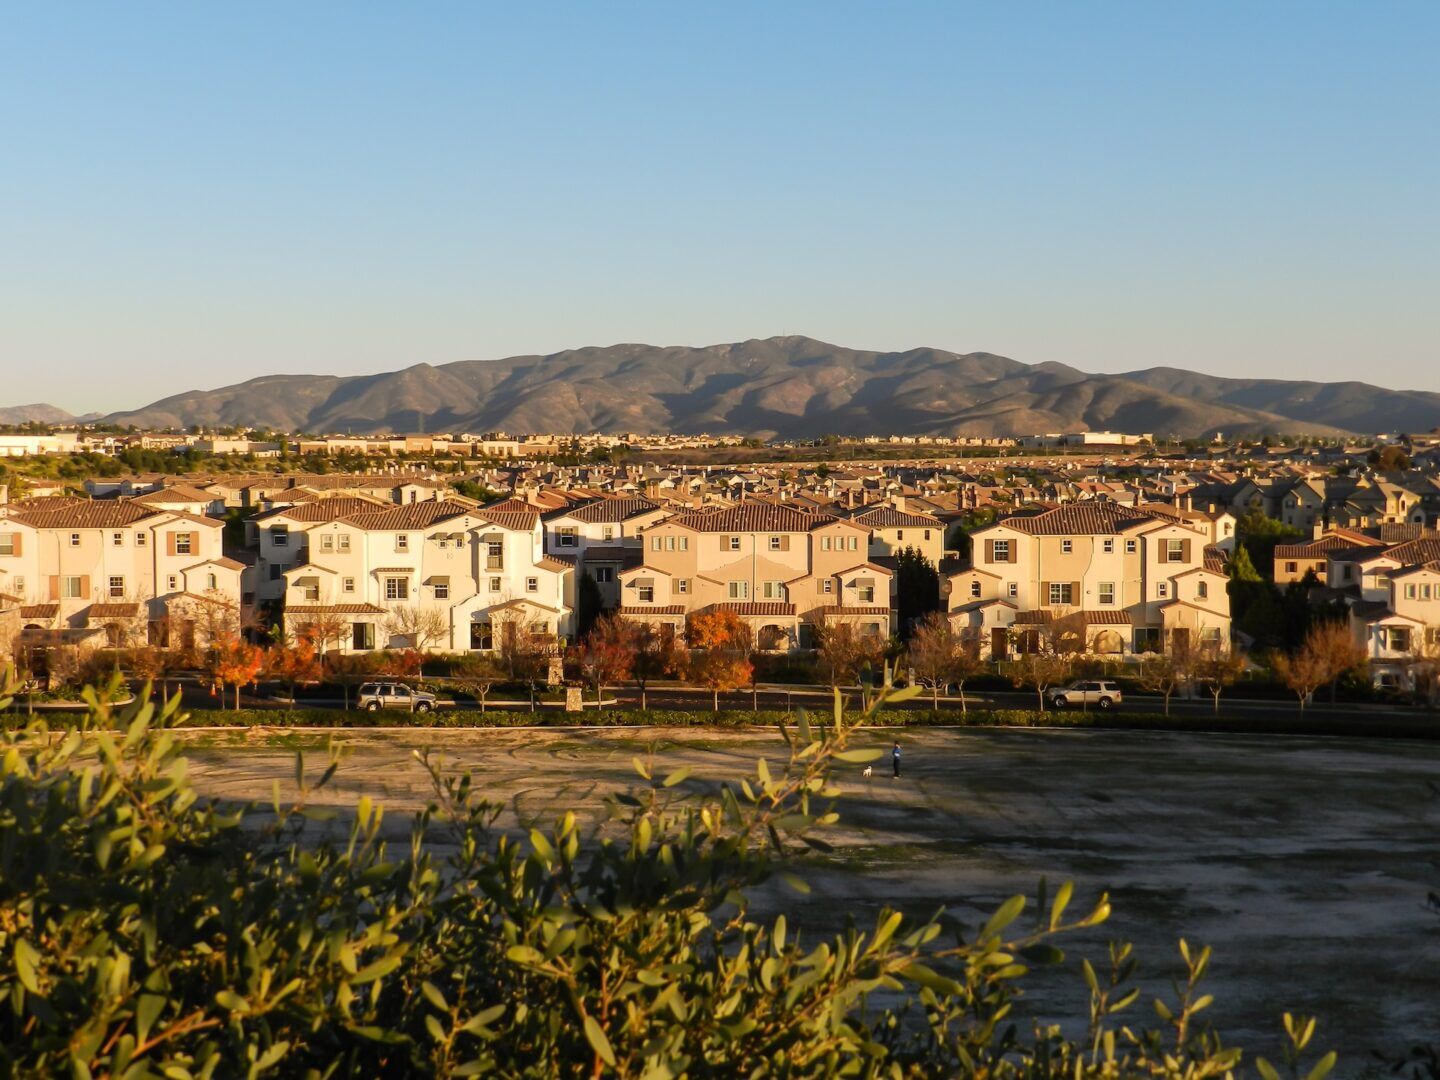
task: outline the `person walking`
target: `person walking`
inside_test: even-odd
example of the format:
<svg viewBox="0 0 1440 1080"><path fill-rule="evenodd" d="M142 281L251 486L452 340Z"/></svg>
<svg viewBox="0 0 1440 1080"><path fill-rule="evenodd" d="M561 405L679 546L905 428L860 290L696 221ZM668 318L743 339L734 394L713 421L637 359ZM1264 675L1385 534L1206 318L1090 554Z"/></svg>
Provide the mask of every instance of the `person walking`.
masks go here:
<svg viewBox="0 0 1440 1080"><path fill-rule="evenodd" d="M893 778L900 778L901 774L901 748L899 743L895 741L892 748Z"/></svg>

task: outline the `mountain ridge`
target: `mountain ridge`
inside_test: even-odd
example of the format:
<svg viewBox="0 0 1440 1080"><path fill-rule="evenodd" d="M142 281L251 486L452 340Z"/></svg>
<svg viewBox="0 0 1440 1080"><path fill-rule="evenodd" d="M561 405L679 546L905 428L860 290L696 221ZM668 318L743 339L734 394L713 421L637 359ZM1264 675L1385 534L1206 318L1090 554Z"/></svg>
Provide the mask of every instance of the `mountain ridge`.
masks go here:
<svg viewBox="0 0 1440 1080"><path fill-rule="evenodd" d="M424 363L373 375L267 375L214 390L177 393L139 409L112 413L106 421L143 427L238 424L317 433L425 431L626 431L737 434L784 438L895 433L1019 435L1061 430L1110 429L1192 437L1215 433L1307 433L1332 436L1394 430L1426 430L1440 424L1440 393L1395 391L1358 383L1224 378L1165 366L1117 374L1093 374L1054 361L1030 365L990 352L955 353L926 346L891 352L852 349L797 335L695 347L630 343L435 365Z"/></svg>

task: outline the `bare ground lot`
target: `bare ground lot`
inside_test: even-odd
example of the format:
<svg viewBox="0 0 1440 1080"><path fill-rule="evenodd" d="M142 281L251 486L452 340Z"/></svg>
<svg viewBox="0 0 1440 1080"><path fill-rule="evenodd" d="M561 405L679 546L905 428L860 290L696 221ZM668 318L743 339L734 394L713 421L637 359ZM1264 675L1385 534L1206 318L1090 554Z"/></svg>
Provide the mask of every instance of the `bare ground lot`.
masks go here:
<svg viewBox="0 0 1440 1080"><path fill-rule="evenodd" d="M1154 1022L1147 998L1166 991L1179 967L1175 939L1213 945L1214 1018L1229 1041L1273 1051L1282 1010L1317 1013L1325 1043L1343 1051L1341 1075L1354 1075L1372 1046L1396 1050L1417 1040L1440 1041L1440 914L1426 906L1429 891L1440 892L1440 801L1426 782L1440 781L1440 748L1430 743L1113 731L904 731L906 776L851 777L844 785L837 855L805 867L812 895L766 892L758 906L792 912L812 934L837 928L850 913L864 924L885 903L924 913L943 905L967 922L1017 891L1032 895L1039 877L1077 882L1077 907L1108 889L1116 911L1103 931L1069 943L1067 970L1037 980L1029 1008L1051 1020L1075 1020L1085 1008L1077 955L1099 959L1110 938L1136 942L1147 1001L1131 1022ZM603 795L633 781L630 757L654 745L662 768L690 763L698 783L742 776L762 753L774 763L785 751L776 735L691 730L565 732L456 730L342 733L348 756L322 801L348 807L363 793L385 803L396 839L408 834L408 815L427 801L427 777L410 753L427 745L476 775L479 787L545 821L567 808L596 811ZM319 751L327 736L194 732L191 754L200 789L227 798L268 800L273 780L291 790L295 746Z"/></svg>

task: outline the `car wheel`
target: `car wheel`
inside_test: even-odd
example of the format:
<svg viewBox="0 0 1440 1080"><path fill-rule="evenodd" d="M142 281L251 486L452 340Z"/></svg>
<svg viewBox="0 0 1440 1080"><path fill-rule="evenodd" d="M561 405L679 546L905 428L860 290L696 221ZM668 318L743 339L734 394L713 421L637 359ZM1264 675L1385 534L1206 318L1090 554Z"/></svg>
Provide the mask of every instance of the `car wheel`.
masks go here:
<svg viewBox="0 0 1440 1080"><path fill-rule="evenodd" d="M373 702L368 703L366 707L367 711L380 711L380 703L371 701Z"/></svg>
<svg viewBox="0 0 1440 1080"><path fill-rule="evenodd" d="M1109 698L1103 697L1098 700L1097 705L1100 710L1109 710L1113 705L1113 701Z"/></svg>
<svg viewBox="0 0 1440 1080"><path fill-rule="evenodd" d="M427 702L421 702L416 704L415 711L418 713L427 713L431 711L432 705Z"/></svg>
<svg viewBox="0 0 1440 1080"><path fill-rule="evenodd" d="M1051 699L1052 708L1059 709L1065 708L1068 704L1068 699L1064 696L1057 696Z"/></svg>

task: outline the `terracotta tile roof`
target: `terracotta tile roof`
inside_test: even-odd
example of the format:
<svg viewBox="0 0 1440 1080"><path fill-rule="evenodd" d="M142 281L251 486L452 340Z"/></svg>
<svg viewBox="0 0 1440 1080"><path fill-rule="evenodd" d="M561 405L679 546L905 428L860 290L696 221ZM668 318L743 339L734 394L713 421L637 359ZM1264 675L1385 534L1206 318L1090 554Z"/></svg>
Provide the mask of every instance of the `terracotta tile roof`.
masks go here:
<svg viewBox="0 0 1440 1080"><path fill-rule="evenodd" d="M486 521L512 531L532 531L540 520L540 513L532 507L524 510L497 510L492 507L482 507L473 511L474 515Z"/></svg>
<svg viewBox="0 0 1440 1080"><path fill-rule="evenodd" d="M889 617L889 606L879 606L831 605L811 610L811 617L817 616L821 617L859 615L883 615Z"/></svg>
<svg viewBox="0 0 1440 1080"><path fill-rule="evenodd" d="M429 500L381 509L372 509L368 511L346 515L342 520L359 528L369 531L391 531L414 530L426 528L440 521L472 513L469 507L445 501Z"/></svg>
<svg viewBox="0 0 1440 1080"><path fill-rule="evenodd" d="M1334 534L1326 534L1318 538L1300 543L1275 545L1275 557L1282 559L1317 558L1337 550L1367 546L1365 542L1354 537Z"/></svg>
<svg viewBox="0 0 1440 1080"><path fill-rule="evenodd" d="M1125 611L1119 610L1086 610L1081 612L1082 621L1088 625L1122 625L1127 626L1131 625L1131 619Z"/></svg>
<svg viewBox="0 0 1440 1080"><path fill-rule="evenodd" d="M208 503L214 501L214 496L198 489L187 485L176 485L135 496L133 501L147 505L176 502L197 502Z"/></svg>
<svg viewBox="0 0 1440 1080"><path fill-rule="evenodd" d="M380 567L372 569L371 573L380 574L406 574L419 573L418 569L411 567ZM317 569L325 569L320 567L314 567ZM326 571L333 573L336 571Z"/></svg>
<svg viewBox="0 0 1440 1080"><path fill-rule="evenodd" d="M318 605L287 605L285 612L286 617L310 615L343 614L383 614L384 610L376 605L364 603L354 604Z"/></svg>
<svg viewBox="0 0 1440 1080"><path fill-rule="evenodd" d="M646 498L604 498L572 507L559 509L545 514L545 519L569 518L588 523L617 523L639 515L650 513L661 508L658 504Z"/></svg>
<svg viewBox="0 0 1440 1080"><path fill-rule="evenodd" d="M622 606L617 609L621 615L659 615L672 616L683 615L687 612L683 605L665 605L663 606Z"/></svg>
<svg viewBox="0 0 1440 1080"><path fill-rule="evenodd" d="M129 525L165 512L127 500L90 501L86 500L54 509L35 512L12 513L11 518L37 529L67 529L110 528Z"/></svg>
<svg viewBox="0 0 1440 1080"><path fill-rule="evenodd" d="M574 557L567 559L558 556L546 555L536 561L535 565L539 568L557 572L573 569L575 565Z"/></svg>
<svg viewBox="0 0 1440 1080"><path fill-rule="evenodd" d="M91 605L87 613L87 619L108 618L130 618L138 616L140 605L132 601L131 603L96 603Z"/></svg>
<svg viewBox="0 0 1440 1080"><path fill-rule="evenodd" d="M1390 547L1384 551L1384 556L1399 561L1403 567L1426 563L1440 559L1440 538L1415 540Z"/></svg>
<svg viewBox="0 0 1440 1080"><path fill-rule="evenodd" d="M779 617L794 616L797 608L792 602L760 602L729 602L712 604L709 609L713 611L725 611L741 616L762 616Z"/></svg>
<svg viewBox="0 0 1440 1080"><path fill-rule="evenodd" d="M1026 611L1017 611L1013 621L1018 625L1042 625L1049 624L1054 618L1054 613L1048 609L1035 609Z"/></svg>
<svg viewBox="0 0 1440 1080"><path fill-rule="evenodd" d="M896 509L892 507L877 507L851 515L851 520L870 528L903 528L907 527L924 528L939 528L943 525L939 520L927 514L920 514Z"/></svg>
<svg viewBox="0 0 1440 1080"><path fill-rule="evenodd" d="M1138 512L1132 508L1104 501L1088 500L1083 502L1066 504L1037 513L1012 515L998 520L995 524L1002 525L1033 535L1080 535L1113 534L1145 522L1159 519Z"/></svg>
<svg viewBox="0 0 1440 1080"><path fill-rule="evenodd" d="M795 508L760 502L746 502L730 507L677 513L666 520L700 532L727 533L767 532L773 533L794 532L805 532L840 520L828 515L806 512Z"/></svg>
<svg viewBox="0 0 1440 1080"><path fill-rule="evenodd" d="M390 510L390 505L371 499L352 496L330 496L326 497L311 497L305 501L286 506L281 506L254 516L251 520L263 521L278 517L282 517L299 522L314 523L338 520L355 515L376 513Z"/></svg>
<svg viewBox="0 0 1440 1080"><path fill-rule="evenodd" d="M53 603L21 606L20 613L22 619L54 619L58 614L60 605Z"/></svg>

